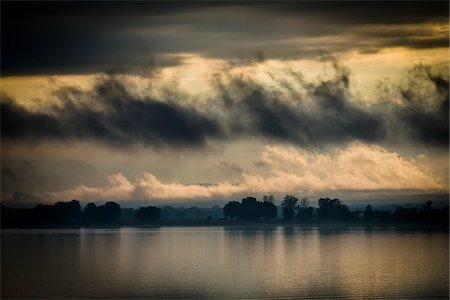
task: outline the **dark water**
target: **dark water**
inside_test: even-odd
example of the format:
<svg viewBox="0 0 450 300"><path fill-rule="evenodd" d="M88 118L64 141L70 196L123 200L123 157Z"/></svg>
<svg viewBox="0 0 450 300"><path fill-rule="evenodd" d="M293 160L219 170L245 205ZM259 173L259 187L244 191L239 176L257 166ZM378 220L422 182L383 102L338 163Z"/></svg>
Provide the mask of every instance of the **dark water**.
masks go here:
<svg viewBox="0 0 450 300"><path fill-rule="evenodd" d="M325 231L317 229L286 229L282 227L269 230L182 227L178 228L143 229L17 230L3 230L1 237L1 286L2 298L179 298L315 298L319 297L368 298L448 298L449 280L449 245L448 232L431 232L359 229L338 231Z"/></svg>

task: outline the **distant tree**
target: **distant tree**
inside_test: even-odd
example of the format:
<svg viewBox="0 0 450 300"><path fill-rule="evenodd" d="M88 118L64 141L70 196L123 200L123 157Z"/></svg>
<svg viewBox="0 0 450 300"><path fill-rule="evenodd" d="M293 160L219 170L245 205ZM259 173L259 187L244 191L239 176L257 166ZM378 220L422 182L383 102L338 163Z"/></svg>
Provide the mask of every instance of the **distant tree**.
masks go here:
<svg viewBox="0 0 450 300"><path fill-rule="evenodd" d="M274 203L275 201L274 196L272 195L264 195L263 198L263 202L265 202Z"/></svg>
<svg viewBox="0 0 450 300"><path fill-rule="evenodd" d="M284 199L281 204L283 216L284 219L289 221L293 219L295 215L295 211L298 200L299 199L291 195L287 195L282 199Z"/></svg>
<svg viewBox="0 0 450 300"><path fill-rule="evenodd" d="M186 217L186 210L184 208L180 208L180 210L179 208L176 214L176 218L179 219L185 219Z"/></svg>
<svg viewBox="0 0 450 300"><path fill-rule="evenodd" d="M305 197L301 199L299 205L300 208L305 208L309 207L309 203L310 203L308 198L306 197Z"/></svg>
<svg viewBox="0 0 450 300"><path fill-rule="evenodd" d="M64 204L63 208L65 216L66 221L71 222L79 222L81 218L81 206L79 201L75 199L65 204Z"/></svg>
<svg viewBox="0 0 450 300"><path fill-rule="evenodd" d="M83 216L85 220L89 221L93 221L96 220L97 210L97 205L94 203L88 203L85 207L83 212Z"/></svg>
<svg viewBox="0 0 450 300"><path fill-rule="evenodd" d="M162 209L162 218L167 219L175 217L175 209L173 207L169 206L164 206Z"/></svg>
<svg viewBox="0 0 450 300"><path fill-rule="evenodd" d="M217 205L212 206L209 210L205 210L205 213L209 215L207 216L211 216L211 218L220 218L224 217L223 213L223 209L219 206Z"/></svg>
<svg viewBox="0 0 450 300"><path fill-rule="evenodd" d="M133 208L122 208L121 211L120 218L121 224L132 224L135 220L135 209Z"/></svg>
<svg viewBox="0 0 450 300"><path fill-rule="evenodd" d="M267 201L260 203L261 207L261 209L262 217L267 220L273 219L277 217L277 207L271 202L265 202Z"/></svg>
<svg viewBox="0 0 450 300"><path fill-rule="evenodd" d="M447 205L438 209L439 208L434 208L432 207L432 203L431 201L427 201L417 213L417 219L421 221L421 222L439 224L442 226L445 226L448 231L449 223L449 206Z"/></svg>
<svg viewBox="0 0 450 300"><path fill-rule="evenodd" d="M188 218L195 219L199 219L201 214L198 208L199 207L193 206L195 207L189 207L187 210L187 212Z"/></svg>
<svg viewBox="0 0 450 300"><path fill-rule="evenodd" d="M422 206L422 210L425 211L431 211L432 209L432 201L428 201Z"/></svg>
<svg viewBox="0 0 450 300"><path fill-rule="evenodd" d="M231 201L226 204L223 209L223 213L225 218L238 218L242 220L259 220L262 218L269 220L277 217L277 207L271 202L265 201L263 202L257 201L257 199L253 197L247 197L242 199L241 203L235 201ZM263 199L271 199L268 197Z"/></svg>
<svg viewBox="0 0 450 300"><path fill-rule="evenodd" d="M0 209L1 215L0 220L2 228L3 227L7 225L9 221L8 218L10 214L8 209L1 203L0 204Z"/></svg>
<svg viewBox="0 0 450 300"><path fill-rule="evenodd" d="M105 204L97 207L97 219L99 222L116 223L120 222L120 218L121 210L120 205L114 202L106 202Z"/></svg>
<svg viewBox="0 0 450 300"><path fill-rule="evenodd" d="M371 205L367 205L364 211L363 217L365 221L372 221L374 217L374 212Z"/></svg>
<svg viewBox="0 0 450 300"><path fill-rule="evenodd" d="M239 202L235 201L230 201L225 205L223 209L223 213L225 218L231 218L229 219L238 218L240 215L240 208L241 204Z"/></svg>
<svg viewBox="0 0 450 300"><path fill-rule="evenodd" d="M342 203L339 199L322 198L318 200L319 208L317 212L319 220L324 221L349 221L353 219L353 216L348 207Z"/></svg>
<svg viewBox="0 0 450 300"><path fill-rule="evenodd" d="M240 218L244 220L258 220L260 219L262 215L261 202L258 202L256 198L252 197L247 197L243 199L242 198L240 209L241 209L240 214Z"/></svg>
<svg viewBox="0 0 450 300"><path fill-rule="evenodd" d="M73 225L79 223L81 218L81 207L78 200L73 200L69 202L58 202L53 205L48 205L38 204L33 210L30 215L31 219L30 218L31 223L38 224L56 224L60 225L65 224L69 224Z"/></svg>
<svg viewBox="0 0 450 300"><path fill-rule="evenodd" d="M309 199L305 197L300 200L300 204L296 207L297 213L296 218L301 222L306 222L311 220L313 215L314 210L312 206L311 208L309 205Z"/></svg>
<svg viewBox="0 0 450 300"><path fill-rule="evenodd" d="M406 208L400 206L395 209L393 216L394 221L401 222L413 222L418 220L419 218L418 212L416 207Z"/></svg>
<svg viewBox="0 0 450 300"><path fill-rule="evenodd" d="M434 220L443 224L446 224L447 228L449 227L449 205L446 205L446 206L442 208L436 212L436 217Z"/></svg>
<svg viewBox="0 0 450 300"><path fill-rule="evenodd" d="M135 217L136 221L141 222L155 222L160 220L161 215L161 211L162 210L157 207L151 206L147 206L149 207L140 207L135 213Z"/></svg>
<svg viewBox="0 0 450 300"><path fill-rule="evenodd" d="M438 210L433 209L432 206L432 201L427 201L422 207L420 211L421 217L420 217L422 221L427 222L433 222L433 220L437 220L439 219L438 214Z"/></svg>

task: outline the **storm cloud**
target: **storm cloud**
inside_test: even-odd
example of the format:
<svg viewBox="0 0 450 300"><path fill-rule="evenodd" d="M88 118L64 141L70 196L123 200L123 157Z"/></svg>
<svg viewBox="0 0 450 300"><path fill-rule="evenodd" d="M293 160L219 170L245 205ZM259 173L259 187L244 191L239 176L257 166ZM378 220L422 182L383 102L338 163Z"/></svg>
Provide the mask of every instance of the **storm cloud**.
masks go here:
<svg viewBox="0 0 450 300"><path fill-rule="evenodd" d="M173 103L162 102L149 98L141 98L137 95L130 94L123 84L108 76L107 80L101 78L92 90L85 92L73 87L65 87L58 90L56 94L62 105L54 105L49 113L39 112L33 112L17 105L10 99L3 100L1 104L1 128L2 137L6 139L56 139L65 140L73 138L104 142L118 146L133 145L137 143L154 145L191 146L202 145L208 137L217 137L221 135L220 129L217 123L209 117L191 108L187 108ZM88 98L90 102L82 102L82 98Z"/></svg>
<svg viewBox="0 0 450 300"><path fill-rule="evenodd" d="M306 1L283 3L239 3L218 1L194 3L140 2L127 3L79 2L2 2L2 27L1 60L2 76L42 74L85 74L112 71L122 73L138 73L145 69L179 64L181 53L194 53L205 57L225 59L247 59L262 49L268 58L285 59L317 57L319 51L338 53L357 51L361 53L377 52L386 47L427 48L448 48L448 1L414 2L395 1L383 2L368 1L360 2L310 2Z"/></svg>
<svg viewBox="0 0 450 300"><path fill-rule="evenodd" d="M391 139L403 142L413 141L417 143L432 146L448 147L449 141L449 80L441 75L433 74L429 67L419 64L409 70L400 83L383 86L391 93L387 93L385 88L380 94L381 99L392 101L393 98L400 102L396 105L390 105L385 102L381 101L376 109L381 113L383 113L390 130Z"/></svg>
<svg viewBox="0 0 450 300"><path fill-rule="evenodd" d="M233 73L233 68L224 69L212 78L213 89L205 95L189 95L169 86L170 91L158 96L151 89L140 92L135 91L125 77L101 75L92 88L87 90L66 86L58 88L52 95L60 101L44 110L31 110L16 103L5 95L1 103L1 113L2 137L7 140L68 140L72 139L94 141L118 147L126 147L138 144L159 147L204 147L211 139L224 141L252 137L292 143L304 147L314 147L322 145L347 143L353 140L384 144L392 142L419 143L440 146L448 146L448 79L431 73L430 69L420 64L413 68L398 82L380 88L380 100L373 104L360 102L352 91L350 70L334 58L329 58L333 71L332 77L306 80L303 75L286 67L280 74L264 74L271 78L271 84L262 83L251 76L244 76L240 73Z"/></svg>
<svg viewBox="0 0 450 300"><path fill-rule="evenodd" d="M265 137L272 139L291 142L303 146L314 146L326 143L341 143L356 139L363 140L369 142L385 140L386 132L384 121L380 116L373 113L368 109L352 101L353 97L349 89L350 74L348 69L333 58L334 77L326 80L317 79L310 82L305 81L301 74L286 70L281 77L269 74L281 90L269 90L263 85L249 78L244 78L237 76L227 78L229 84L225 85L220 82L217 84L223 103L222 111L227 109L231 116L225 121L235 134L246 133ZM287 96L288 100L281 100ZM288 93L284 93L287 89Z"/></svg>

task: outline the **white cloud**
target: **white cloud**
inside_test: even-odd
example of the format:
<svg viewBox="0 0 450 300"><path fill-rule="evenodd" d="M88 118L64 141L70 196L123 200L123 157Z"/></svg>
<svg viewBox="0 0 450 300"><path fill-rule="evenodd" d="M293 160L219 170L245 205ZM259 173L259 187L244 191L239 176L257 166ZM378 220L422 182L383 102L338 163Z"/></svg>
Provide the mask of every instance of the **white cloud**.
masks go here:
<svg viewBox="0 0 450 300"><path fill-rule="evenodd" d="M316 192L332 190L368 190L391 189L448 190L448 185L439 177L413 159L405 158L378 145L369 145L359 142L351 142L343 149L326 152L308 151L297 147L280 145L267 146L259 153L259 161L265 165L264 171L248 170L242 174L242 180L236 184L226 181L210 185L192 184L184 184L177 182L163 182L149 172L133 180L127 179L121 174L116 174L108 177L108 185L101 187L92 187L85 185L80 185L72 189L48 194L53 199L64 200L76 198L83 200L129 200L133 199L142 200L177 200L224 198L242 194L263 193Z"/></svg>

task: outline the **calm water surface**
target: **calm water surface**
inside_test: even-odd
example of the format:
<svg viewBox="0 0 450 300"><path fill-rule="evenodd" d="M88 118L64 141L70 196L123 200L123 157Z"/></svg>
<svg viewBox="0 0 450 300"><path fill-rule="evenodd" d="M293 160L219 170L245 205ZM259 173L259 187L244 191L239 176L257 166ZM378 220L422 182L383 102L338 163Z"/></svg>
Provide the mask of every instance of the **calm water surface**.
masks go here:
<svg viewBox="0 0 450 300"><path fill-rule="evenodd" d="M112 229L3 230L1 236L1 288L2 298L229 298L315 298L320 297L365 298L448 298L449 284L449 245L448 232L434 232L356 229L335 231L315 229L289 229L280 227L267 230L245 229L230 229L219 227L182 227L174 228L136 229L132 228Z"/></svg>

